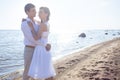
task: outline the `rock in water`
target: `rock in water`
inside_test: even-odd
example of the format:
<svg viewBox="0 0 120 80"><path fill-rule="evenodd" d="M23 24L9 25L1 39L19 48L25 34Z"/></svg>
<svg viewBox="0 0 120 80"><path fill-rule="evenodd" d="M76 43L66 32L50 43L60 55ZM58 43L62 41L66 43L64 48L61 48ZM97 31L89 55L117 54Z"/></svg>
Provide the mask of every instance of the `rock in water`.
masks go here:
<svg viewBox="0 0 120 80"><path fill-rule="evenodd" d="M108 35L108 33L105 33L105 35Z"/></svg>
<svg viewBox="0 0 120 80"><path fill-rule="evenodd" d="M86 37L86 34L84 33L82 33L78 36L84 38Z"/></svg>

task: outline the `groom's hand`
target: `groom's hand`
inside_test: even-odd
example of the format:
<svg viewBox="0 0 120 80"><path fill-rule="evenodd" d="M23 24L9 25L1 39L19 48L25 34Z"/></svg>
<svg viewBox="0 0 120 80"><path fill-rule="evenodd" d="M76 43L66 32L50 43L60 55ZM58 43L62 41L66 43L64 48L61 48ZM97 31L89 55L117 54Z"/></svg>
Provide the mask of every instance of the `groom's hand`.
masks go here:
<svg viewBox="0 0 120 80"><path fill-rule="evenodd" d="M45 47L47 51L50 51L51 47L51 44L47 44Z"/></svg>

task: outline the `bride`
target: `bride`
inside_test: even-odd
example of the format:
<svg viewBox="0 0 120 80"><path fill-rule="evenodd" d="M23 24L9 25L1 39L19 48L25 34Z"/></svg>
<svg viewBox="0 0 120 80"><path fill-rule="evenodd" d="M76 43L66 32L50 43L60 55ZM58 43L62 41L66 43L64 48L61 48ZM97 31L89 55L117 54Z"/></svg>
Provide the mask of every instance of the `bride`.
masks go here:
<svg viewBox="0 0 120 80"><path fill-rule="evenodd" d="M29 70L28 75L29 76L33 78L34 79L41 79L50 80L54 80L54 76L56 75L52 62L52 56L50 51L46 49L48 48L44 47L47 45L49 32L49 26L48 22L50 14L50 12L48 8L46 7L41 7L39 11L39 17L41 20L41 22L39 22L40 27L37 33L36 34L39 39L38 38L37 44L34 51L33 56ZM32 31L34 30L33 26L31 22L28 22L28 24L32 30Z"/></svg>

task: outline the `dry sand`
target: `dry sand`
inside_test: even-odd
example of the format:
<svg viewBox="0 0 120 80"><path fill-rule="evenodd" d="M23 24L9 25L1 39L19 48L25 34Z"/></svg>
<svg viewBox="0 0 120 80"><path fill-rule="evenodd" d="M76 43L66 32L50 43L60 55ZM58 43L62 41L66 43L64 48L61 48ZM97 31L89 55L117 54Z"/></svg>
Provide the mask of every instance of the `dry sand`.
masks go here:
<svg viewBox="0 0 120 80"><path fill-rule="evenodd" d="M57 79L55 80L120 80L120 38L117 38L115 39L98 44L95 45L84 49L64 57L54 62L55 67L57 75L55 78ZM5 76L0 77L0 80L21 80L22 72L23 71L18 71L11 74L3 75Z"/></svg>

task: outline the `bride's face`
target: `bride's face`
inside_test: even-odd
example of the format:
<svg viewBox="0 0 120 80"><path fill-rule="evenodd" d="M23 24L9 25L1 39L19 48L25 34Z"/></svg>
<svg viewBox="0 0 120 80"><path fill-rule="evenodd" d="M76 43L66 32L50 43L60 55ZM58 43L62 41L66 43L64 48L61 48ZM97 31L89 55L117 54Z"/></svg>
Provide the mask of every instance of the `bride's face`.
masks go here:
<svg viewBox="0 0 120 80"><path fill-rule="evenodd" d="M43 9L40 9L39 14L39 18L42 20L46 20L47 16L47 12L46 14Z"/></svg>

